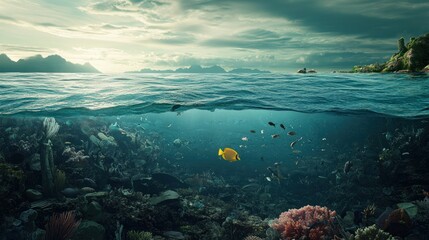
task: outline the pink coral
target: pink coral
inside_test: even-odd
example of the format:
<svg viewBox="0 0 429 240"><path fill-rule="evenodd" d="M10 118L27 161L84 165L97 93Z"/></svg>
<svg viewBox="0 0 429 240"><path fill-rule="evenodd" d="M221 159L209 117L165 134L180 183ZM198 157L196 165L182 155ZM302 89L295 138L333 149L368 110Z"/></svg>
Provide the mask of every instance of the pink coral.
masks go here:
<svg viewBox="0 0 429 240"><path fill-rule="evenodd" d="M331 224L336 214L335 211L331 211L325 207L307 205L299 209L291 209L286 212L281 213L278 219L275 220L271 225L271 227L279 232L281 236L281 239L308 239L313 240L332 239L334 234Z"/></svg>

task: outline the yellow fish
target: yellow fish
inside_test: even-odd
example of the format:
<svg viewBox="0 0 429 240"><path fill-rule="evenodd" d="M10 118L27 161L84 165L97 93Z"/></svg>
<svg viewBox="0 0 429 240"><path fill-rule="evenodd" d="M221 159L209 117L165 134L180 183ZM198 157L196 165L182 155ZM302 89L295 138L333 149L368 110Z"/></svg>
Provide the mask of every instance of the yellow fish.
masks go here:
<svg viewBox="0 0 429 240"><path fill-rule="evenodd" d="M219 149L218 154L220 157L221 155L223 159L230 162L234 162L240 160L240 158L237 152L234 150L230 148L224 148L223 152L222 149Z"/></svg>

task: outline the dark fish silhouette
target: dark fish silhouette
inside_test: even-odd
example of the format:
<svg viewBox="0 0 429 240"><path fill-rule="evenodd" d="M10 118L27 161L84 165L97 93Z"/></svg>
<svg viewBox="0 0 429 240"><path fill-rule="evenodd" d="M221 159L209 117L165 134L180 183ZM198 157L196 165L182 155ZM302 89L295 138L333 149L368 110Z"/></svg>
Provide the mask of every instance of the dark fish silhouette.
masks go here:
<svg viewBox="0 0 429 240"><path fill-rule="evenodd" d="M289 131L287 134L291 136L296 135L296 132L294 131Z"/></svg>
<svg viewBox="0 0 429 240"><path fill-rule="evenodd" d="M280 127L284 130L285 130L285 126L282 124L280 124Z"/></svg>
<svg viewBox="0 0 429 240"><path fill-rule="evenodd" d="M344 165L344 169L343 170L346 175L349 171L350 171L352 166L353 166L353 163L351 161L347 161Z"/></svg>
<svg viewBox="0 0 429 240"><path fill-rule="evenodd" d="M280 134L274 134L270 136L273 138L279 138L280 136Z"/></svg>
<svg viewBox="0 0 429 240"><path fill-rule="evenodd" d="M269 125L275 127L275 124L272 122L268 122Z"/></svg>
<svg viewBox="0 0 429 240"><path fill-rule="evenodd" d="M254 130L250 130L250 133L256 133L256 131Z"/></svg>
<svg viewBox="0 0 429 240"><path fill-rule="evenodd" d="M173 105L171 108L171 111L174 111L181 107L181 105L179 104L175 104L177 105Z"/></svg>

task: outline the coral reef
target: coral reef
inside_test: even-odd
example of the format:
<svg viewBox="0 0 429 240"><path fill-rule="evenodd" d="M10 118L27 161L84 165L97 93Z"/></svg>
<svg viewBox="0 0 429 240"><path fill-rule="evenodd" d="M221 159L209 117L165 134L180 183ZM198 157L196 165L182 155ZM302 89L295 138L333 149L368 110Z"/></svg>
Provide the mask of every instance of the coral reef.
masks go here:
<svg viewBox="0 0 429 240"><path fill-rule="evenodd" d="M356 230L355 235L351 237L351 240L394 240L394 237L380 229L377 228L376 225L371 225L371 226L363 228L360 228Z"/></svg>
<svg viewBox="0 0 429 240"><path fill-rule="evenodd" d="M332 211L325 207L307 205L299 209L291 209L285 212L281 213L278 219L271 224L271 227L278 231L280 234L282 239L331 239L334 235L334 231L331 226L331 224L336 214L335 211Z"/></svg>

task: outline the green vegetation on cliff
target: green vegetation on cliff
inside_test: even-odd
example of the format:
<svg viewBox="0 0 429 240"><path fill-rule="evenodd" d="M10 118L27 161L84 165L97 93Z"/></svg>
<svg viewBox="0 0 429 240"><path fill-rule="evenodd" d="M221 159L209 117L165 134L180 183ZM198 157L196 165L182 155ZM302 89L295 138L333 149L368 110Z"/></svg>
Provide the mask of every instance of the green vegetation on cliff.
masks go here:
<svg viewBox="0 0 429 240"><path fill-rule="evenodd" d="M411 38L409 43L405 47L405 42L403 38L398 40L398 52L393 55L386 63L381 64L377 64L379 63L362 66L354 66L351 72L418 72L422 71L425 72L429 72L429 32L426 35L415 38Z"/></svg>

